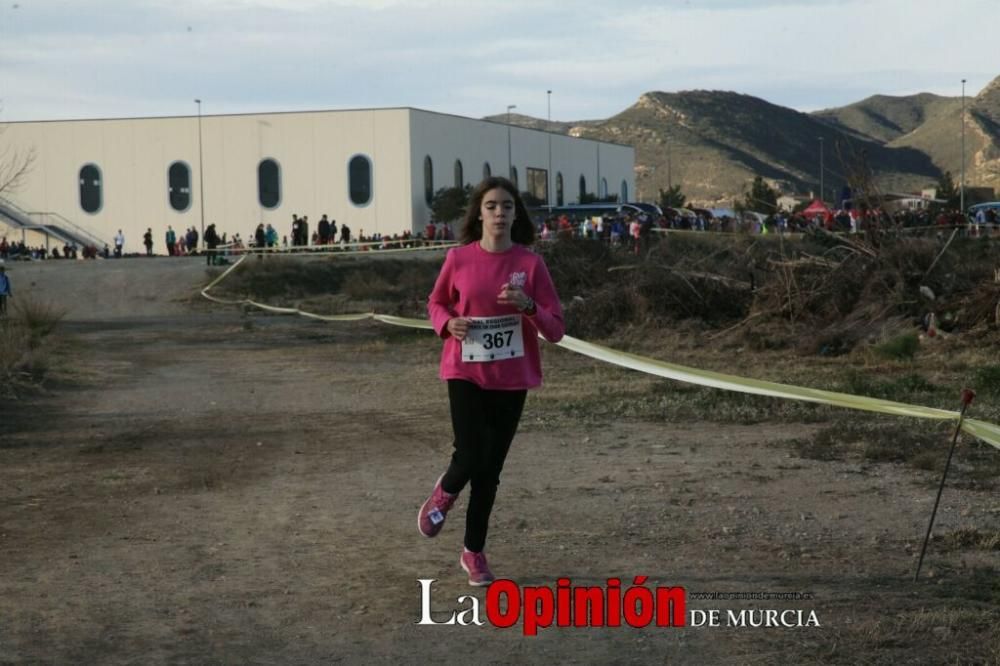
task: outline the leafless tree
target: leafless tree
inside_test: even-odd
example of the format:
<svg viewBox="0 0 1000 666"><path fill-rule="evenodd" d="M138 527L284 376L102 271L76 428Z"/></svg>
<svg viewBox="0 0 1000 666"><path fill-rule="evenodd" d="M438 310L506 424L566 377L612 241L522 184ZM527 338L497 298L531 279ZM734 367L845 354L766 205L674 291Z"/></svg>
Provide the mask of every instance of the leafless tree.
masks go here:
<svg viewBox="0 0 1000 666"><path fill-rule="evenodd" d="M0 198L16 190L23 184L24 180L33 168L37 155L34 147L26 149L16 147L2 140L2 135L6 128L0 128Z"/></svg>

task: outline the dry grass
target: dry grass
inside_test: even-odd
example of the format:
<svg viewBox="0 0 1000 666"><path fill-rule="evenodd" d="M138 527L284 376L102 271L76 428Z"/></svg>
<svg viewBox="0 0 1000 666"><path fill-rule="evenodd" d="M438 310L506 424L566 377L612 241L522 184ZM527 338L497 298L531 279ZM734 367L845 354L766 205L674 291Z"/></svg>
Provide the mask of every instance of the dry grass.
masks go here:
<svg viewBox="0 0 1000 666"><path fill-rule="evenodd" d="M375 311L402 316L423 316L426 312L426 298L432 289L443 255L429 258L423 256L410 259L396 259L384 257L276 257L258 261L252 259L242 265L218 287L220 292L235 297L248 297L272 305L286 307L295 306L322 314L334 314Z"/></svg>
<svg viewBox="0 0 1000 666"><path fill-rule="evenodd" d="M949 422L927 422L878 416L856 417L839 416L809 438L794 441L792 445L798 455L804 458L822 460L863 461L873 463L900 463L917 470L933 472L928 482L937 483L946 461L955 425ZM948 476L949 487L986 491L992 491L1000 481L1000 459L995 448L962 439L956 450Z"/></svg>
<svg viewBox="0 0 1000 666"><path fill-rule="evenodd" d="M1000 531L983 531L973 528L964 528L938 536L934 535L935 547L941 550L966 550L970 549L992 551L1000 551Z"/></svg>
<svg viewBox="0 0 1000 666"><path fill-rule="evenodd" d="M562 297L569 333L589 340L618 336L631 327L663 328L687 321L698 327L703 335L722 344L746 344L757 350L795 349L808 354L839 355L861 347L876 348L886 357L907 359L916 353L914 335L922 316L934 309L941 324L955 332L993 329L1000 287L993 279L996 262L991 242L965 239L954 242L935 264L943 242L934 238L881 238L876 249L857 239L820 234L792 242L776 237L753 237L734 234L685 234L653 239L642 257L592 241L568 240L538 245ZM335 312L377 309L388 314L423 315L442 255L401 258L359 254L355 256L269 258L245 263L219 287L233 296L249 296L273 304L331 306ZM921 295L921 286L931 290L933 302Z"/></svg>
<svg viewBox="0 0 1000 666"><path fill-rule="evenodd" d="M932 238L883 238L878 248L863 246L858 240L822 235L794 242L736 235L683 234L655 243L640 257L590 241L563 241L539 246L563 300L569 334L624 350L689 366L760 379L955 410L963 387L983 388L969 415L994 422L1000 415L1000 404L991 398L1000 393L1000 368L990 353L996 333L988 321L975 319L972 305L993 282L995 263L987 241L954 242L928 274L942 243ZM552 424L567 418L595 424L629 416L653 420L736 422L832 422L839 425L800 445L802 455L822 457L851 455L870 461L903 462L920 470L939 470L938 447L948 444L949 434L925 422L846 413L833 408L681 384L606 366L557 351L546 357L546 374L559 379L542 407ZM421 317L442 258L400 258L381 257L279 258L248 262L221 286L234 295L331 314L371 311ZM934 307L954 312L952 334L929 339L917 335L919 315L929 304L921 301L919 286L926 285L935 293ZM968 483L993 485L990 450L964 478Z"/></svg>
<svg viewBox="0 0 1000 666"><path fill-rule="evenodd" d="M43 342L55 329L64 312L48 304L28 299L14 299L8 316L0 320L0 393L5 397L13 397L30 386L39 384L45 379L53 362L50 352Z"/></svg>

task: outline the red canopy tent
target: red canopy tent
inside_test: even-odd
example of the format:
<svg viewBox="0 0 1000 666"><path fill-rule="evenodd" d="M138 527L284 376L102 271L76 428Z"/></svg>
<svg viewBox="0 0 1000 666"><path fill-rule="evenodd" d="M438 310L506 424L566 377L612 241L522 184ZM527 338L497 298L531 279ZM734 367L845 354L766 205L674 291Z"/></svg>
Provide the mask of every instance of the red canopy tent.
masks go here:
<svg viewBox="0 0 1000 666"><path fill-rule="evenodd" d="M805 217L810 220L815 218L817 215L821 215L824 221L828 221L832 219L833 213L831 209L819 199L815 199L800 213Z"/></svg>

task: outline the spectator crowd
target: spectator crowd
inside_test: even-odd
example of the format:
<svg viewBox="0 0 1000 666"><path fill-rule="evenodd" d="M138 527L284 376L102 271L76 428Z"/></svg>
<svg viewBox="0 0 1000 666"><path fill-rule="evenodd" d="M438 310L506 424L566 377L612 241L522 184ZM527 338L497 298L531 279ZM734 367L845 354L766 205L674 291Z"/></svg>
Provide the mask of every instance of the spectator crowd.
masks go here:
<svg viewBox="0 0 1000 666"><path fill-rule="evenodd" d="M1000 223L996 209L982 207L974 215L964 216L956 211L901 210L891 214L881 209L828 210L812 215L780 212L766 216L758 213L716 214L706 209L680 210L668 208L663 214L620 212L591 216L562 214L549 216L542 208L533 215L539 237L543 240L574 238L596 240L639 253L654 231L680 230L684 231L755 234L800 233L821 229L830 232L851 234L905 230L939 233L954 228L971 237L1000 236ZM179 234L169 225L163 237L166 255L176 257L205 254L209 263L225 263L225 257L235 253L272 250L305 251L321 249L362 250L418 247L455 240L451 223L431 221L421 233L402 232L390 235L354 233L347 223L338 223L324 214L311 231L308 216L293 214L288 234L281 235L272 224L260 222L244 240L238 232L231 237L217 232L214 223L206 227L203 239L194 226ZM73 242L54 247L28 246L22 241L0 240L0 260L28 260L139 256L137 252L128 253L124 235L120 229L113 239L113 251L106 243L101 250L91 245L79 247ZM143 236L144 256L157 254L151 227Z"/></svg>
<svg viewBox="0 0 1000 666"><path fill-rule="evenodd" d="M599 240L610 245L626 247L637 252L652 231L684 231L755 234L773 234L804 233L821 229L828 232L851 234L907 230L941 234L946 229L958 228L965 236L977 237L1000 234L997 211L993 209L980 209L975 216L965 217L956 211L901 210L890 214L881 208L831 210L813 215L780 212L770 215L749 212L717 215L706 209L678 211L671 208L661 215L620 211L616 213L590 216L579 216L566 214L546 215L543 210L534 216L538 234L543 239L575 238Z"/></svg>

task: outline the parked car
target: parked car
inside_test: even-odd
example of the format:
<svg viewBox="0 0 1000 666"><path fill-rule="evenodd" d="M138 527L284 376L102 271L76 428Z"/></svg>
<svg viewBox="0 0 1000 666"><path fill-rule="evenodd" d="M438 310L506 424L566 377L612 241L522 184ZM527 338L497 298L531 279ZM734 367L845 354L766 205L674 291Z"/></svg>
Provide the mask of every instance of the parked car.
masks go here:
<svg viewBox="0 0 1000 666"><path fill-rule="evenodd" d="M981 210L987 210L991 209L995 211L999 218L1000 216L1000 201L994 201L988 202L981 203L968 207L967 212L967 216L970 221L975 221L977 213Z"/></svg>

